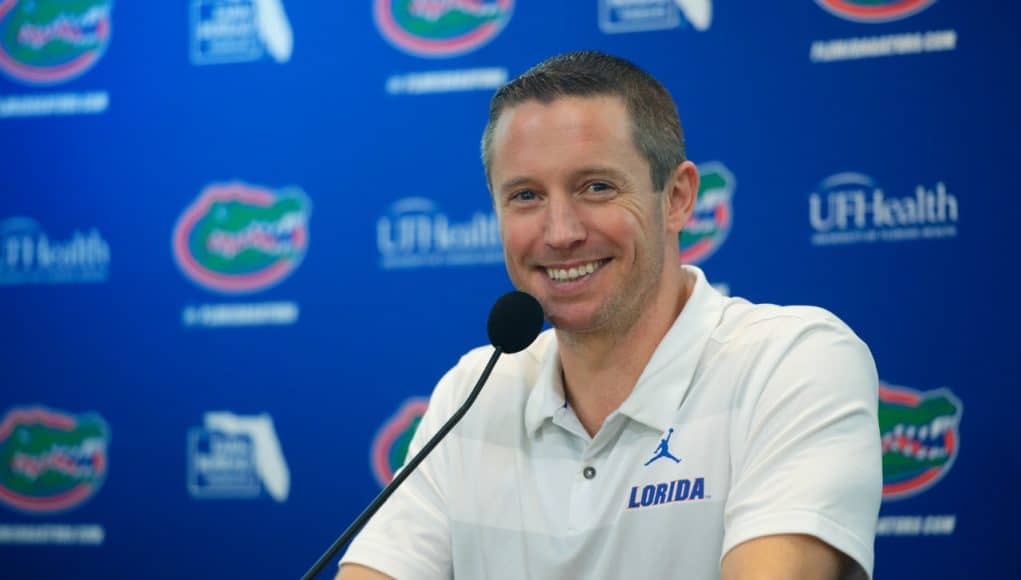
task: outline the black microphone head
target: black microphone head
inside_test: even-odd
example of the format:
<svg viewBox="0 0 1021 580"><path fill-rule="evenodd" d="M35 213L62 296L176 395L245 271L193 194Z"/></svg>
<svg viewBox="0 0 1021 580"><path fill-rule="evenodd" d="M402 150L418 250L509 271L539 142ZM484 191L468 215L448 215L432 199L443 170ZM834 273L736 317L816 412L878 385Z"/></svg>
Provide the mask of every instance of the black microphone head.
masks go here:
<svg viewBox="0 0 1021 580"><path fill-rule="evenodd" d="M487 328L490 341L494 346L500 347L503 352L510 354L518 352L526 348L536 339L542 328L544 316L543 311L537 300L527 293L516 291L512 291L499 298L494 305L489 316Z"/></svg>

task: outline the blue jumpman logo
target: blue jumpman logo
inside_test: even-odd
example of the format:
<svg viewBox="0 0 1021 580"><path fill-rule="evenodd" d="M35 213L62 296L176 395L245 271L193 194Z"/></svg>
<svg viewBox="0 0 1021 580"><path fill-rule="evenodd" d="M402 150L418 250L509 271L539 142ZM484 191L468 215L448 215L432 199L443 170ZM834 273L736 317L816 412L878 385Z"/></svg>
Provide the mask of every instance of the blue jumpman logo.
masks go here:
<svg viewBox="0 0 1021 580"><path fill-rule="evenodd" d="M668 458L672 460L676 463L680 463L681 459L676 457L669 452L669 440L675 429L670 428L666 437L661 440L659 445L655 452L655 455L643 465L647 466L659 459L664 458Z"/></svg>

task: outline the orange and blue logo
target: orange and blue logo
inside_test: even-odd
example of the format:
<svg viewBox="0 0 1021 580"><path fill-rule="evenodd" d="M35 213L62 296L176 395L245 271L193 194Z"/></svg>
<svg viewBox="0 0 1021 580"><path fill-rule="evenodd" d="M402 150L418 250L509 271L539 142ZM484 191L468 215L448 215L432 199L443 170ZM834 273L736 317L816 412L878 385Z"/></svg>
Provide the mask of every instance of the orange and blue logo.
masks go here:
<svg viewBox="0 0 1021 580"><path fill-rule="evenodd" d="M428 399L415 397L406 400L401 406L400 410L384 423L373 440L370 460L373 473L378 483L382 486L387 485L393 478L395 473L405 462L410 444L420 422L427 409Z"/></svg>
<svg viewBox="0 0 1021 580"><path fill-rule="evenodd" d="M700 186L694 211L679 236L682 263L696 265L706 260L720 248L730 232L733 218L732 199L736 183L733 175L721 162L708 162L699 166Z"/></svg>
<svg viewBox="0 0 1021 580"><path fill-rule="evenodd" d="M99 490L107 475L110 431L102 417L91 413L78 416L38 406L11 409L0 423L0 502L21 511L38 514L48 514L68 510L85 502Z"/></svg>
<svg viewBox="0 0 1021 580"><path fill-rule="evenodd" d="M104 53L110 41L112 0L0 0L0 70L15 80L34 85L51 85L67 81L82 74L96 64Z"/></svg>
<svg viewBox="0 0 1021 580"><path fill-rule="evenodd" d="M172 238L173 255L182 272L196 283L208 289L229 294L251 293L271 287L290 275L302 263L309 241L308 224L310 203L302 190L294 186L275 191L239 182L210 184L182 215L175 226Z"/></svg>
<svg viewBox="0 0 1021 580"><path fill-rule="evenodd" d="M936 2L936 0L815 0L819 5L836 16L849 20L867 23L877 23L893 21L908 17L924 10Z"/></svg>
<svg viewBox="0 0 1021 580"><path fill-rule="evenodd" d="M452 57L475 50L498 35L510 19L514 0L374 0L374 16L377 27L385 38L397 48L415 56L434 58Z"/></svg>
<svg viewBox="0 0 1021 580"><path fill-rule="evenodd" d="M960 446L959 425L963 407L959 399L949 390L944 388L922 392L907 388L880 383L878 416L882 442L883 500L894 500L916 495L930 488L949 472L958 454Z"/></svg>

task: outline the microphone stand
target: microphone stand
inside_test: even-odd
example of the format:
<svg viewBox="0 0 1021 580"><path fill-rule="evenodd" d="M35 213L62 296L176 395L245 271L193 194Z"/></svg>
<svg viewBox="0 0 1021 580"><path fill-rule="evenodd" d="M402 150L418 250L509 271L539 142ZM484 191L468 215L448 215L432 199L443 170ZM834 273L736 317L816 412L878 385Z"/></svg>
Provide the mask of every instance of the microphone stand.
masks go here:
<svg viewBox="0 0 1021 580"><path fill-rule="evenodd" d="M311 580L316 577L344 545L346 545L402 483L463 417L474 402L503 351L502 347L496 346L481 376L463 404L411 460L407 462L398 474L376 497L358 517L340 536L308 571L302 576L302 580Z"/></svg>

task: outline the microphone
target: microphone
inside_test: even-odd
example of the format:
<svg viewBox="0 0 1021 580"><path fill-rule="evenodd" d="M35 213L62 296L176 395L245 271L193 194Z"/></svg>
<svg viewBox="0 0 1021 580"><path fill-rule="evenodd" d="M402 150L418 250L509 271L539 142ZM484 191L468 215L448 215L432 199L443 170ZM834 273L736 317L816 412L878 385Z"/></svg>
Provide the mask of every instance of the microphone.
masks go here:
<svg viewBox="0 0 1021 580"><path fill-rule="evenodd" d="M346 545L402 483L463 417L474 402L488 378L497 360L502 353L512 354L523 350L536 339L542 327L544 315L539 303L531 295L518 291L512 291L499 298L491 309L487 325L487 333L494 350L478 381L463 404L411 460L407 462L398 474L381 492L305 574L301 579L308 580L315 578L345 544Z"/></svg>

